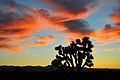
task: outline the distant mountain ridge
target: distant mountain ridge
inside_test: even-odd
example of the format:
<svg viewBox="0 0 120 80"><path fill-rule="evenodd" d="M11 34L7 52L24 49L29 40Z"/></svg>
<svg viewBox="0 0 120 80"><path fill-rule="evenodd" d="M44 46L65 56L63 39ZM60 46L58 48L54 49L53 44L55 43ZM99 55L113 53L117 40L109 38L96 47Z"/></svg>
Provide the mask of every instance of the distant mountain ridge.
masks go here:
<svg viewBox="0 0 120 80"><path fill-rule="evenodd" d="M10 72L19 71L32 72L52 72L56 71L56 68L50 65L44 67L40 66L0 66L0 72L3 72L1 71L6 72ZM110 72L120 72L120 69L112 69L104 68L106 69L98 68L85 68L81 71L84 72L103 72L101 71Z"/></svg>
<svg viewBox="0 0 120 80"><path fill-rule="evenodd" d="M19 69L19 71L32 72L48 72L55 71L55 67L54 69L53 67L49 65L45 67L39 66L0 66L0 71L9 72L15 71Z"/></svg>

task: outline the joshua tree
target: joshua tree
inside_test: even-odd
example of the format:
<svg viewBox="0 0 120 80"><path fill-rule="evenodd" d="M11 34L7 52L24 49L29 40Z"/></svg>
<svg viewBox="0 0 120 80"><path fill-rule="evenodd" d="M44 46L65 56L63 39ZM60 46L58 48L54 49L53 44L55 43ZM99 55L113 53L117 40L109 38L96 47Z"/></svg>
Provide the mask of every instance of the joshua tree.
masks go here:
<svg viewBox="0 0 120 80"><path fill-rule="evenodd" d="M59 69L65 70L66 72L66 70L71 71L81 71L81 69L85 66L86 66L90 67L94 65L92 62L92 61L94 58L91 53L92 52L91 48L93 48L93 44L92 43L89 39L89 37L84 37L83 36L82 41L80 39L76 39L76 40L71 42L69 46L65 47L64 47L61 45L60 45L56 47L55 48L56 51L58 51L58 54L56 55L56 59L54 59L51 63L51 64Z"/></svg>

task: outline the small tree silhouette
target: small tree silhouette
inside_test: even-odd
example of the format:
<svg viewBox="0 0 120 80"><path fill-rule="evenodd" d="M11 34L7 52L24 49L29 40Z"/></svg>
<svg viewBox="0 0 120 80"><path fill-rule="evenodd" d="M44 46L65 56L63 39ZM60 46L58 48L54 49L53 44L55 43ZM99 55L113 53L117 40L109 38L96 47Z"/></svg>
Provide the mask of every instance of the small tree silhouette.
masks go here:
<svg viewBox="0 0 120 80"><path fill-rule="evenodd" d="M56 47L55 46L55 50L59 51L58 52L58 54L57 54L55 59L51 62L52 65L58 68L58 70L62 70L67 71L65 70L70 71L81 71L82 69L82 67L83 69L85 65L89 67L93 66L94 64L93 65L92 61L94 58L91 53L93 51L90 49L94 47L92 43L89 39L89 37L84 37L83 36L82 41L80 39L76 39L76 40L71 42L69 46L65 47L64 47L61 45L60 45Z"/></svg>

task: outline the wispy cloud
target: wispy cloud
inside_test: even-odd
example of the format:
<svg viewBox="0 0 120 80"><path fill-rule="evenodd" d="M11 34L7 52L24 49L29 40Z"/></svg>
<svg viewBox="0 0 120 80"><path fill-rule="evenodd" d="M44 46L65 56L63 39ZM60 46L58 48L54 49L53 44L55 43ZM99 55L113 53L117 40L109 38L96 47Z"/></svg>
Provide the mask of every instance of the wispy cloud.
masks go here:
<svg viewBox="0 0 120 80"><path fill-rule="evenodd" d="M120 51L120 48L107 48L105 49L104 50L104 51L111 52L116 52Z"/></svg>
<svg viewBox="0 0 120 80"><path fill-rule="evenodd" d="M18 52L22 49L18 46L14 45L3 44L0 44L0 50L2 50L8 53L13 54Z"/></svg>
<svg viewBox="0 0 120 80"><path fill-rule="evenodd" d="M48 37L39 37L39 38L36 42L32 42L25 44L28 46L45 46L54 42L55 40L55 38L51 36L46 36Z"/></svg>

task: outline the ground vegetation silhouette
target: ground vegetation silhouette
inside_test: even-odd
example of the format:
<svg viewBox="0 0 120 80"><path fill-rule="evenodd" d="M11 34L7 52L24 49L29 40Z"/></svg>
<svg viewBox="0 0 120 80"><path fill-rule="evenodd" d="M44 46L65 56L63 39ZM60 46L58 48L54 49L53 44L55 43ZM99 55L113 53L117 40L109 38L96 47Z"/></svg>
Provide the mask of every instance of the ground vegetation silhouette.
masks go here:
<svg viewBox="0 0 120 80"><path fill-rule="evenodd" d="M68 46L64 47L61 45L60 45L56 47L55 48L56 51L58 51L58 53L55 58L56 59L52 60L51 64L55 67L58 69L56 70L63 71L73 71L80 72L84 67L85 66L91 67L94 66L93 61L92 61L94 58L92 54L91 54L93 46L94 47L92 43L89 38L90 37L83 37L82 40L78 39L75 39L77 40L71 42Z"/></svg>

